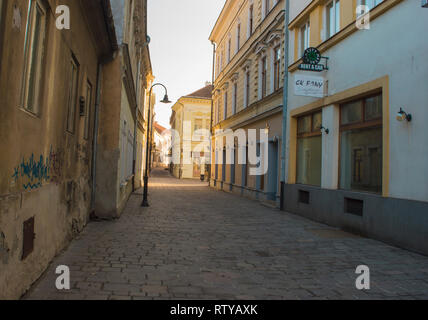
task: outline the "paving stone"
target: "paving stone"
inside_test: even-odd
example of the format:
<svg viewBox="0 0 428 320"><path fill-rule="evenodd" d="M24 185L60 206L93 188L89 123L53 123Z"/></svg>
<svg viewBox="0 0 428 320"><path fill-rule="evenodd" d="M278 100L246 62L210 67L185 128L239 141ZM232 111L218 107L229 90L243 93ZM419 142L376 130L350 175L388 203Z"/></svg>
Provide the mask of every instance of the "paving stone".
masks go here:
<svg viewBox="0 0 428 320"><path fill-rule="evenodd" d="M259 202L210 188L205 183L195 180L178 180L171 177L163 170L154 170L149 182L149 208L140 207L142 189L132 195L120 219L113 221L90 223L80 235L71 243L67 250L54 259L50 267L24 298L29 299L90 300L155 299L274 299L356 299L428 299L428 257L390 246L377 241L356 236L304 218L261 205ZM55 289L55 267L61 264L69 266L71 271L71 282L74 289L64 293ZM355 288L355 268L362 263L370 267L371 290L360 291Z"/></svg>

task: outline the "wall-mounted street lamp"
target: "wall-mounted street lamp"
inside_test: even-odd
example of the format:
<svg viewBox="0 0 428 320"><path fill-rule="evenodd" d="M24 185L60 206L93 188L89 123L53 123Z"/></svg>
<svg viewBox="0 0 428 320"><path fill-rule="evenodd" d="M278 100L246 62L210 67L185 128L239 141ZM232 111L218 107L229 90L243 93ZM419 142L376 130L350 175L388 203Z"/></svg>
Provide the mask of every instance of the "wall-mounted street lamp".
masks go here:
<svg viewBox="0 0 428 320"><path fill-rule="evenodd" d="M324 133L328 135L330 131L328 130L330 129L323 127L325 126L321 126L320 129L321 133L326 132Z"/></svg>
<svg viewBox="0 0 428 320"><path fill-rule="evenodd" d="M266 123L266 128L265 126L264 133L267 135L269 135L270 129L270 127L268 123Z"/></svg>
<svg viewBox="0 0 428 320"><path fill-rule="evenodd" d="M397 115L396 119L401 122L406 120L406 121L410 122L412 119L412 115L407 113L406 113L401 107L400 110L397 114Z"/></svg>
<svg viewBox="0 0 428 320"><path fill-rule="evenodd" d="M156 83L151 86L149 93L148 120L147 125L147 129L146 152L146 163L144 181L144 185L143 200L141 206L144 207L149 207L148 198L148 177L149 163L149 159L151 156L151 146L149 142L150 141L152 136L151 131L152 130L151 125L151 103L152 91L153 87L160 85L161 86L165 89L165 95L162 101L159 102L167 104L172 102L168 100L170 99L168 97L167 89L164 85L160 83Z"/></svg>

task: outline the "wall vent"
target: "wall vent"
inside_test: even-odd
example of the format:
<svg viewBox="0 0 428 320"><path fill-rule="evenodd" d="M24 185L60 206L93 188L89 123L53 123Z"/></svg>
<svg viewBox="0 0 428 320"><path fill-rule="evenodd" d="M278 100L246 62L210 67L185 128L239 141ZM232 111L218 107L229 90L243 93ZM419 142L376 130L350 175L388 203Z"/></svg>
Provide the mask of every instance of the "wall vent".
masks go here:
<svg viewBox="0 0 428 320"><path fill-rule="evenodd" d="M309 204L310 202L310 192L308 191L303 190L299 190L299 203Z"/></svg>
<svg viewBox="0 0 428 320"><path fill-rule="evenodd" d="M363 216L364 205L364 201L362 200L355 199L349 198L345 198L345 213L351 214L359 216Z"/></svg>
<svg viewBox="0 0 428 320"><path fill-rule="evenodd" d="M26 259L33 251L34 247L34 241L35 237L34 228L34 217L32 217L24 222L23 225L23 243L22 260Z"/></svg>

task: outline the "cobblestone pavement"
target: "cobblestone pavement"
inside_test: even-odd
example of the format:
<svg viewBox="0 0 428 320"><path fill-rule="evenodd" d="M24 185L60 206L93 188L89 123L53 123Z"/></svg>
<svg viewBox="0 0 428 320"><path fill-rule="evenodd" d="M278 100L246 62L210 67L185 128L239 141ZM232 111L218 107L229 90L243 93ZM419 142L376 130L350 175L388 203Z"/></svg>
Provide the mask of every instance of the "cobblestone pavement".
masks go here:
<svg viewBox="0 0 428 320"><path fill-rule="evenodd" d="M133 194L120 220L90 223L81 235L71 243L67 250L56 258L47 271L24 298L29 299L392 299L428 299L428 258L369 239L361 238L300 217L267 207L258 202L227 193L214 190L199 181L184 181L171 178L166 171L156 170L150 180L149 199L151 208L140 208L141 194ZM70 266L72 290L64 292L55 290L55 267L63 264ZM361 291L355 289L356 267L363 264L370 267L371 290Z"/></svg>

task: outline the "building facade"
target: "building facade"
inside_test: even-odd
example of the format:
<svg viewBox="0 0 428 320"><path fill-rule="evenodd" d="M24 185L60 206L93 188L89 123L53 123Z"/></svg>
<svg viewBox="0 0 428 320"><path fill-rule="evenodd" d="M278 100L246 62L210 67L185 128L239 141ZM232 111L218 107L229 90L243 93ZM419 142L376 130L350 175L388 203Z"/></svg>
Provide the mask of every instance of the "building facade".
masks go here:
<svg viewBox="0 0 428 320"><path fill-rule="evenodd" d="M428 226L428 146L425 124L428 119L428 91L426 86L427 64L423 52L428 52L428 43L417 30L426 30L428 26L428 9L422 8L419 1L384 0L356 1L350 0L316 1L292 1L290 10L291 20L289 27L290 32L289 91L289 113L287 131L287 164L285 198L284 202L285 210L331 225L343 228L405 248L427 254L428 250L427 234ZM295 95L295 79L300 76L317 76L324 82L325 92L321 98ZM328 57L328 69L318 73L299 70L303 53L309 47L316 47L323 57ZM413 31L397 40L396 36L403 33L403 26ZM368 14L362 17L361 4L367 5ZM411 120L403 113L412 114Z"/></svg>
<svg viewBox="0 0 428 320"><path fill-rule="evenodd" d="M209 163L210 147L209 135L211 116L211 97L213 86L207 83L205 87L189 95L181 97L172 107L172 115L170 120L172 141L172 174L178 178L201 179L201 174L205 176L206 164Z"/></svg>
<svg viewBox="0 0 428 320"><path fill-rule="evenodd" d="M123 210L130 195L135 189L141 186L145 145L146 122L148 109L147 96L147 89L151 84L153 79L148 44L147 29L146 25L147 1L143 0L134 1L112 0L113 13L119 48L113 60L105 66L103 74L103 86L106 92L102 97L102 103L100 113L97 167L97 181L95 203L95 214L102 218L118 218Z"/></svg>
<svg viewBox="0 0 428 320"><path fill-rule="evenodd" d="M284 58L284 13L285 1L265 0L228 0L225 5L215 25L209 39L216 45L215 64L215 81L213 95L213 121L212 160L210 184L216 188L267 201L279 202L279 198L281 138L282 122L283 84L285 67ZM231 150L226 150L226 137L215 132L230 130L236 132L243 130L248 138L248 130L252 129L268 133L268 153L269 169L266 174L254 175L250 174L250 170L257 163L250 163L248 155L248 141L238 146L235 141ZM227 152L232 153L232 161L226 161ZM261 146L259 136L257 136L257 147Z"/></svg>
<svg viewBox="0 0 428 320"><path fill-rule="evenodd" d="M160 123L154 122L154 135L153 139L154 139L153 167L161 167L168 168L170 163L169 158L169 153L171 146L171 132L167 129L159 124Z"/></svg>
<svg viewBox="0 0 428 320"><path fill-rule="evenodd" d="M41 274L52 260L88 222L92 207L96 143L96 122L99 109L102 81L100 75L103 65L112 58L117 45L109 2L64 0L60 3L70 8L71 30L56 28L56 9L58 1L29 0L25 1L1 0L0 5L0 85L1 109L0 140L4 151L0 156L0 299L15 299L20 297Z"/></svg>

